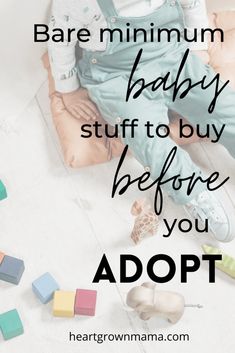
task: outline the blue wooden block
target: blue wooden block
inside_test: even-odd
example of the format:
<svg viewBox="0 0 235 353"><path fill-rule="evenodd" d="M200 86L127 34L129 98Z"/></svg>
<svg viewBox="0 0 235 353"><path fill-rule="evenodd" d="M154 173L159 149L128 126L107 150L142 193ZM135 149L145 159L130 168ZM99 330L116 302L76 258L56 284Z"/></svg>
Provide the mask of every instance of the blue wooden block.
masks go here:
<svg viewBox="0 0 235 353"><path fill-rule="evenodd" d="M0 200L6 199L7 197L7 192L5 187L2 181L0 179Z"/></svg>
<svg viewBox="0 0 235 353"><path fill-rule="evenodd" d="M53 299L54 292L60 289L59 286L55 280L51 275L50 273L45 273L37 279L32 283L32 288L34 292L39 299L44 305Z"/></svg>
<svg viewBox="0 0 235 353"><path fill-rule="evenodd" d="M11 339L24 333L24 329L19 315L17 310L15 309L0 315L0 328L2 332L4 339L7 340Z"/></svg>
<svg viewBox="0 0 235 353"><path fill-rule="evenodd" d="M14 284L18 285L25 269L24 262L25 261L9 256L5 255L1 264L0 265L0 280L1 280Z"/></svg>

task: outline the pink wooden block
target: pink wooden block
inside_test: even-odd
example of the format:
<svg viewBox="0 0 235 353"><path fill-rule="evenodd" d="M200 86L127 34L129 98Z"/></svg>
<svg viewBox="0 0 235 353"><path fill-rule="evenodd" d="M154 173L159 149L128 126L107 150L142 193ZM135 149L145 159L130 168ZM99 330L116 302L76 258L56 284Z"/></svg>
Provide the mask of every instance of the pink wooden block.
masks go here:
<svg viewBox="0 0 235 353"><path fill-rule="evenodd" d="M75 304L75 314L78 315L94 316L95 314L96 307L97 291L91 290L89 290L77 289L76 293Z"/></svg>
<svg viewBox="0 0 235 353"><path fill-rule="evenodd" d="M5 254L1 252L0 253L0 264L1 264L5 256Z"/></svg>

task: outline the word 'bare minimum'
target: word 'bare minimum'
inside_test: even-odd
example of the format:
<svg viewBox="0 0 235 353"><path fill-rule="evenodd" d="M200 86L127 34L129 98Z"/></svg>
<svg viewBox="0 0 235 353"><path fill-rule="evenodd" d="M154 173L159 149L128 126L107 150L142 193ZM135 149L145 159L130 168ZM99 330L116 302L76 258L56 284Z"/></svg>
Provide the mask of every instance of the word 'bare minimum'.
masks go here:
<svg viewBox="0 0 235 353"><path fill-rule="evenodd" d="M139 27L140 28L132 28L127 21L125 30L118 28L103 28L99 29L99 41L104 42L108 41L111 42L118 41L121 43L139 42L143 43L144 42L159 43L162 41L168 41L166 42L176 41L180 42L185 41L189 43L193 42L197 42L200 37L200 42L207 42L209 38L210 42L219 41L224 42L224 31L220 28L213 29L209 28L198 28L190 29L186 28L182 29L176 28L158 28L155 23L150 23L148 29ZM34 42L45 42L50 41L58 43L65 42L71 42L75 40L85 43L91 41L91 32L86 28L68 28L65 30L59 27L51 29L47 24L34 24Z"/></svg>

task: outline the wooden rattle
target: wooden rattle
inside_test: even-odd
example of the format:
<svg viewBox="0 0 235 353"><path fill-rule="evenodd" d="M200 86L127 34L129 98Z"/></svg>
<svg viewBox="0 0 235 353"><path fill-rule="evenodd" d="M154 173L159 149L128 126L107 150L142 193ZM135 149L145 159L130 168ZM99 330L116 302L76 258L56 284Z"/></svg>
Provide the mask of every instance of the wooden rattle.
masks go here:
<svg viewBox="0 0 235 353"><path fill-rule="evenodd" d="M131 234L131 239L133 240L135 244L137 244L146 237L150 235L152 236L157 232L159 224L159 220L157 216L151 206L147 201L146 199L141 199L143 200L138 200L133 203L131 210L131 214L136 217L133 230Z"/></svg>
<svg viewBox="0 0 235 353"><path fill-rule="evenodd" d="M203 308L201 305L197 305L185 304L184 297L180 294L175 292L163 291L159 291L155 289L156 285L153 283L147 282L139 286L132 288L127 295L127 305L134 309L142 320L148 320L155 316L163 317L173 324L177 323L183 315L185 307Z"/></svg>
<svg viewBox="0 0 235 353"><path fill-rule="evenodd" d="M212 247L208 245L203 245L202 247L205 253L208 254L221 254L222 256L222 260L219 260L215 261L215 267L228 275L234 279L235 279L235 258L232 257L222 252L220 249Z"/></svg>

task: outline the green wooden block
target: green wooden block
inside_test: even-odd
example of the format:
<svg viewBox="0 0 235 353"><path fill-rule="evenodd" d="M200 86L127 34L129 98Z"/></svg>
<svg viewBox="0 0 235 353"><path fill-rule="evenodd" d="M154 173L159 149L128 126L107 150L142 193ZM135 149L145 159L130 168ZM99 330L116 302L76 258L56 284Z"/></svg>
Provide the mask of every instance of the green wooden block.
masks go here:
<svg viewBox="0 0 235 353"><path fill-rule="evenodd" d="M211 255L219 254L222 255L222 260L219 260L215 261L215 267L235 279L235 258L228 255L222 252L222 250L213 247L205 244L202 247L205 253Z"/></svg>
<svg viewBox="0 0 235 353"><path fill-rule="evenodd" d="M9 311L0 315L0 326L4 339L7 340L11 339L24 333L24 331L22 323L19 315L17 310L15 309L10 311Z"/></svg>
<svg viewBox="0 0 235 353"><path fill-rule="evenodd" d="M7 197L7 192L5 187L1 180L0 181L0 200L6 199Z"/></svg>

